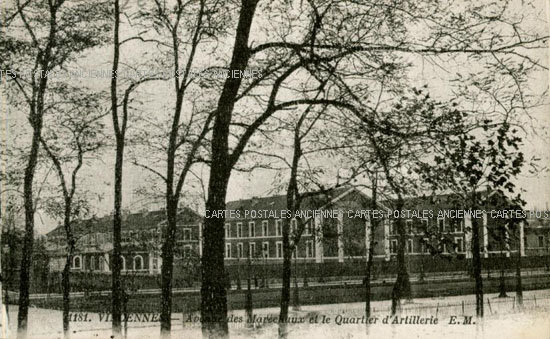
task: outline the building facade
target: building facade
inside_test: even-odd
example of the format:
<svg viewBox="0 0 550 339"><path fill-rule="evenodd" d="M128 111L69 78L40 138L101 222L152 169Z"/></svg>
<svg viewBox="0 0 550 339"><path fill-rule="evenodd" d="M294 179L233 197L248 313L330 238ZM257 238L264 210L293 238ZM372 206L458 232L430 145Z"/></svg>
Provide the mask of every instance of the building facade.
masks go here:
<svg viewBox="0 0 550 339"><path fill-rule="evenodd" d="M534 210L533 217L526 219L526 231L525 235L526 253L527 256L537 256L550 255L550 219L543 217L543 213L539 213ZM537 213L541 217L537 218Z"/></svg>
<svg viewBox="0 0 550 339"><path fill-rule="evenodd" d="M307 193L301 205L299 219L280 213L286 210L286 197L281 195L232 201L226 204L225 240L225 261L227 265L244 264L249 258L256 264L280 264L283 260L283 227L285 218L289 218L291 242L297 243L292 257L303 262L317 263L338 262L366 259L370 246L374 245L373 260L395 261L398 245L398 234L395 221L390 214L393 204L390 200L379 203L372 218L362 212L371 210L372 203L371 198L352 186L316 193ZM468 215L457 215L455 211L460 210L450 194L406 199L404 209L409 215L402 216L407 235L406 255L411 259L435 255L471 258L471 231L474 221L479 226L482 257L522 255L548 255L550 227L546 219L529 219L512 229L502 224L506 220L492 217L489 211L474 218ZM165 210L126 214L123 223L123 250L122 261L124 273L159 275L162 262L160 255L161 241L165 233L166 224ZM112 216L80 221L74 225L74 232L77 236L76 250L71 265L72 271L88 271L108 274L110 270L110 259L112 255ZM192 257L198 260L202 254L202 223L204 217L188 208L182 208L178 215L176 247L176 263ZM50 255L50 271L61 271L65 263L66 247L64 227L59 227L47 234L47 249Z"/></svg>
<svg viewBox="0 0 550 339"><path fill-rule="evenodd" d="M288 217L290 224L290 241L296 241L298 230L303 228L293 256L298 259L319 263L330 261L342 262L347 258L365 258L365 249L369 243L366 238L369 228L369 223L363 217L355 217L354 213L346 213L350 211L363 210L371 203L370 198L355 188L346 187L315 194L309 194L302 203L298 216L284 215L280 211L286 211L286 196L282 195L241 200L228 202L226 208L235 213L227 213L230 217L226 218L225 229L225 259L228 264L235 264L249 257L254 260L269 263L283 262L283 246L282 235L284 219ZM377 237L382 234L382 229L374 230ZM377 245L377 252L381 251L381 245Z"/></svg>
<svg viewBox="0 0 550 339"><path fill-rule="evenodd" d="M159 274L162 263L161 254L161 242L166 230L165 210L159 210L128 214L123 216L122 239L122 273ZM108 216L101 218L93 218L74 223L73 230L77 240L71 266L71 271L78 272L111 273L110 260L113 252L112 231L112 216ZM200 256L201 250L201 227L202 217L187 207L179 210L176 237L176 261ZM47 234L47 247L50 257L50 271L62 271L66 261L66 240L64 227L60 226Z"/></svg>
<svg viewBox="0 0 550 339"><path fill-rule="evenodd" d="M406 254L410 257L427 255L460 256L467 258L472 258L472 228L475 223L479 227L480 239L480 249L482 257L501 256L508 257L519 251L523 257L526 252L525 222L520 222L514 227L508 226L509 220L496 213L498 207L488 205L482 210L468 212L457 201L453 195L444 194L435 196L417 197L406 199L404 209L414 216L404 219L407 238ZM397 253L398 236L394 221L388 218L384 238L390 253L386 252L386 260L390 260Z"/></svg>

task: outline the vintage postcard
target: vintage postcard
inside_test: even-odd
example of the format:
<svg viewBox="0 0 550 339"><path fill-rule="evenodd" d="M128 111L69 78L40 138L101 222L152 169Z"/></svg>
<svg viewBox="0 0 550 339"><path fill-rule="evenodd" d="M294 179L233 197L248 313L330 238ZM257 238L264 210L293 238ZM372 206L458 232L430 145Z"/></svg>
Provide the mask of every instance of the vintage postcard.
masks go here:
<svg viewBox="0 0 550 339"><path fill-rule="evenodd" d="M185 338L398 338L550 339L550 189L549 2L541 0L3 0L0 5L0 339Z"/></svg>

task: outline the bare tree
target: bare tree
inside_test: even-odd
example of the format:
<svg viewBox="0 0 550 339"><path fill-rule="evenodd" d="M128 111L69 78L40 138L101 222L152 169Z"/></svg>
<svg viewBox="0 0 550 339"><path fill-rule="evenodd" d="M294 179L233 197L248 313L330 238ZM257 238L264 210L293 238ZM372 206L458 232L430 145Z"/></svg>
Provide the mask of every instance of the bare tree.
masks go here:
<svg viewBox="0 0 550 339"><path fill-rule="evenodd" d="M115 153L114 186L114 204L113 227L113 247L112 270L112 331L115 338L120 338L122 334L121 330L122 302L121 270L122 266L121 257L122 252L121 245L122 211L122 182L125 141L125 135L127 130L128 116L128 110L124 110L119 118L118 87L117 82L119 66L120 50L120 5L119 0L113 0L114 9L113 13L114 17L113 34L113 50L112 75L110 87L111 101L111 110L115 140Z"/></svg>
<svg viewBox="0 0 550 339"><path fill-rule="evenodd" d="M300 208L305 204L312 209L328 203L322 196L329 193L333 190L349 183L355 177L351 177L344 180L335 173L336 180L313 164L312 160L319 162L321 158L335 157L338 150L346 143L341 136L328 136L324 131L331 129L331 119L327 117L326 106L308 105L298 117L289 116L279 119L274 124L266 124L265 129L259 131L259 136L243 155L247 163L255 161L254 169L261 168L265 170L273 170L277 171L274 191L284 190L286 198L286 208L293 218L283 218L282 225L282 245L283 267L279 321L279 338L286 338L288 334L288 314L291 301L292 256L298 257L298 248L303 232L313 220L299 217ZM294 291L295 303L299 301L297 279ZM317 97L324 93L324 83L317 90ZM289 140L290 144L283 143L276 140ZM322 231L316 230L321 235ZM324 241L320 236L319 241Z"/></svg>
<svg viewBox="0 0 550 339"><path fill-rule="evenodd" d="M144 127L141 137L141 149L157 151L160 157L151 151L151 157L135 157L134 164L145 169L157 177L165 187L164 194L167 222L167 227L162 246L161 291L161 336L169 338L171 329L172 295L172 288L178 207L188 177L195 163L208 161L200 154L206 137L210 130L214 112L207 98L207 86L220 87L207 76L201 78L193 68L200 64L200 50L205 44L207 49L213 40L223 35L226 25L223 21L226 9L223 1L200 0L188 2L178 1L174 2L155 0L150 8L142 8L137 15L140 20L140 24L150 30L155 29L157 35L137 38L144 43L156 45L161 57L165 62L172 73L168 80L173 81L171 103L167 111L171 111L165 121L150 119ZM202 93L198 94L197 87Z"/></svg>
<svg viewBox="0 0 550 339"><path fill-rule="evenodd" d="M59 194L49 201L48 213L55 217L60 217L65 231L66 247L66 258L62 276L63 310L63 331L65 339L69 337L70 287L70 270L75 249L76 240L73 228L73 221L86 215L87 207L86 201L77 197L79 174L86 161L90 161L101 146L104 139L102 119L106 115L98 109L98 99L94 96L88 95L76 88L68 88L60 94L64 97L65 104L57 106L54 113L45 117L47 124L43 134L40 139L41 144L48 158L53 164L58 180L58 186Z"/></svg>
<svg viewBox="0 0 550 339"><path fill-rule="evenodd" d="M33 185L38 159L43 126L44 115L51 103L47 95L50 87L49 75L67 65L75 55L89 48L99 45L104 37L101 31L104 25L93 15L101 12L101 3L87 4L83 3L67 4L62 0L44 2L32 1L22 2L18 0L13 2L8 11L8 19L5 24L9 30L9 34L2 36L2 68L16 70L20 73L10 79L10 86L19 100L12 102L18 109L28 111L28 120L32 133L24 179L25 232L24 253L22 257L20 277L20 305L18 317L18 335L22 338L26 337L26 332L28 316L30 271L33 249L35 205L33 201Z"/></svg>
<svg viewBox="0 0 550 339"><path fill-rule="evenodd" d="M379 218L369 218L369 227L367 228L369 245L368 250L366 254L367 260L364 284L365 284L365 316L370 319L371 313L371 284L374 261L374 249L377 242L375 238L376 231L380 222ZM379 208L378 197L378 173L376 169L372 174L371 205L372 210L376 210Z"/></svg>
<svg viewBox="0 0 550 339"><path fill-rule="evenodd" d="M392 213L390 220L397 232L398 238L398 244L396 250L396 257L398 268L397 278L392 293L392 315L400 310L400 299L411 297L410 284L406 261L406 254L408 233L401 212L405 208L406 197L414 195L421 183L413 173L419 158L429 157L437 138L444 134L453 133L454 110L430 98L426 90L413 89L393 98L389 98L385 101L379 100L369 107L369 119L365 122L364 118L350 130L355 130L356 139L368 141L365 147L358 147L359 153L354 153L354 158L359 159L360 165L377 172L376 177L376 190L384 193L388 198L384 203L398 214ZM350 96L358 103L362 101L356 94L350 92ZM380 97L385 94L381 89ZM382 181L386 186L379 185Z"/></svg>
<svg viewBox="0 0 550 339"><path fill-rule="evenodd" d="M300 161L303 161L304 151L303 146L304 140L313 129L322 112L312 112L312 106L309 106L300 116L295 125L291 126L290 130L293 140L292 161L288 163L290 171L288 185L286 191L286 205L287 209L292 215L296 215L300 208L304 197L300 192L300 172ZM284 217L282 225L283 257L283 268L280 309L279 318L279 338L287 338L288 334L288 325L287 321L290 302L290 289L292 273L292 254L298 255L297 248L298 243L305 226L305 221L300 218L296 218L296 227L291 230L291 219ZM302 182L302 185L307 185L307 183Z"/></svg>
<svg viewBox="0 0 550 339"><path fill-rule="evenodd" d="M149 74L136 78L129 77L129 79L119 78L121 59L121 51L123 46L136 40L144 40L140 34L123 39L119 35L124 16L130 24L131 21L125 7L121 5L119 0L113 0L112 23L113 29L113 59L111 65L110 97L111 101L110 105L115 141L114 195L113 232L113 260L111 265L112 269L112 327L113 335L118 338L122 336L122 329L121 325L124 294L121 277L122 262L121 257L122 253L121 234L123 225L122 214L122 194L124 159L127 141L127 133L132 109L133 97L140 86L150 82L165 79L165 75ZM124 94L118 96L122 87Z"/></svg>
<svg viewBox="0 0 550 339"><path fill-rule="evenodd" d="M176 72L172 113L165 138L166 171L158 172L165 176L167 210L176 211L186 176L186 163L202 161L192 147L179 148L181 139L188 146L203 138L211 137L206 161L211 164L206 210L224 210L228 184L232 173L253 136L275 115L298 106L317 105L337 108L357 117L367 127L385 124L372 113L382 86L387 93L400 94L415 80L406 77L414 74L421 61L439 68L457 70L444 76L449 88L440 88L446 102L457 97L491 101L503 85L517 88L516 98L526 101L533 93L525 81L530 73L547 67L534 51L545 46L548 34L527 22L535 15L527 4L521 16L509 2L484 4L474 1L444 3L409 0L390 4L385 1L358 2L349 0L268 1L244 0L221 5L221 1L202 0L165 2L158 0L146 11L153 23L132 41L155 44L172 52L170 62ZM15 34L1 37L1 61L22 58L39 73L51 70L68 60L66 50L79 51L101 41L102 36L91 23L96 15L81 15L87 5L79 2L69 7L67 25L61 25L64 0L46 2L16 2L15 10L7 14L7 26L16 22L29 33L27 39L15 38ZM201 312L204 337L228 337L227 310L224 280L224 218L209 218L204 223L204 256L202 261ZM120 332L120 241L122 194L122 173L128 116L118 92L120 85L116 76L111 79L111 109L116 141L115 194L113 230L115 254L113 265L113 330L116 337ZM27 225L26 249L32 250L33 217L32 184L36 167L48 81L46 77L35 76L28 82L14 81L15 88L20 87L33 132L24 187ZM231 75L219 81L195 82L214 91L213 106L192 107L197 97L189 92L191 68L197 60L208 60ZM163 269L163 336L169 332L172 241L168 236L162 249L165 262ZM122 13L119 1L115 0L112 13L114 26L112 72L118 74L120 60L120 46L124 40L119 35ZM199 111L204 128L191 128L193 138L184 138L188 126L197 126L181 120L182 107ZM24 282L21 288L20 328L25 328L28 309L28 288ZM397 194L397 204L406 193L397 181L384 180ZM399 146L386 140L378 149L384 150L386 146L405 154L409 152L406 144ZM321 83L327 83L327 90L322 97L314 97ZM262 76L246 79L240 75L252 69ZM157 29L169 33L166 40L158 39ZM24 268L21 275L25 283L29 278L28 268ZM180 71L178 55L187 59ZM17 57L3 58L14 50L19 51ZM358 93L362 102L357 102L350 93ZM172 225L174 212L166 213ZM403 271L398 280L406 285ZM252 30L260 32L254 37L250 36ZM63 55L52 62L52 56ZM186 162L190 153L193 161ZM57 34L67 29L68 34Z"/></svg>
<svg viewBox="0 0 550 339"><path fill-rule="evenodd" d="M238 161L252 134L270 117L279 110L302 104L327 104L358 113L367 123L373 123L365 113L339 96L316 100L302 97L280 102L277 93L282 83L297 70L315 72L309 65L325 70L336 67L337 60L342 71L340 75L345 82L362 70L345 71L352 63L353 56L357 58L356 67L363 66L363 77L373 75L371 79L376 83L380 78L376 74L388 74L395 83L407 66L407 62L393 62L388 59L389 55L406 54L428 57L432 55L487 55L479 59L490 74L495 66L487 60L495 55L500 62L504 54L517 56L533 67L542 66L539 61L513 49L520 44L531 44L539 46L547 37L543 34L513 36L513 42L507 38L496 44L502 31L495 27L511 27L506 18L510 13L504 4L496 14L489 14L492 10L489 6L481 8L472 2L459 9L452 6L445 8L411 2L390 6L381 3L327 2L307 1L310 17L308 30L284 35L292 37L292 42L281 39L261 43L255 47L249 47L250 30L254 20L262 20L262 10L258 11L258 0L243 0L240 5L229 69L244 72L246 68L260 63L261 57L267 56L279 61L277 75L265 100L259 102L263 107L259 116L245 127L241 138L230 145L236 145L231 153L229 140L231 127L240 115L233 113L236 106L239 111L248 109L236 103L251 90L269 83L273 67L267 68L261 81L240 88L244 82L239 78L227 78L219 97L213 126L211 159L212 165L209 180L207 210L224 210L228 182L234 165ZM203 336L227 337L227 324L216 322L207 323L206 319L224 319L227 313L226 294L223 284L223 255L224 245L223 218L205 219L202 298ZM406 28L411 22L427 31L421 38L409 35ZM448 11L457 9L463 14L444 18L440 14L442 10ZM406 285L405 270L402 266L398 285ZM266 7L272 15L281 9L275 5ZM293 10L295 3L286 3L280 7ZM401 188L396 183L394 189L402 195ZM358 33L357 27L366 27ZM340 62L347 57L347 62Z"/></svg>

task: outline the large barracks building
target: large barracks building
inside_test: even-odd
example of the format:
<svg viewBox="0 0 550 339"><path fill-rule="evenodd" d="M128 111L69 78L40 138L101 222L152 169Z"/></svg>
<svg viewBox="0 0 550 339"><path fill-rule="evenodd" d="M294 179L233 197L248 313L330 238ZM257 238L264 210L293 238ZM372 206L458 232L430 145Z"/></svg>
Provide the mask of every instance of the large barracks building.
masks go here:
<svg viewBox="0 0 550 339"><path fill-rule="evenodd" d="M162 236L166 226L166 215L164 210L159 210L128 214L123 216L122 239L122 273L159 274L162 263L160 252ZM113 249L112 234L112 216L106 216L101 218L92 218L75 223L73 227L77 241L71 267L72 271L88 271L100 273L110 273L110 261ZM181 260L200 252L201 227L202 217L188 208L182 208L178 215L176 257ZM62 271L65 264L66 250L65 230L61 225L47 234L47 248L50 258L50 271Z"/></svg>
<svg viewBox="0 0 550 339"><path fill-rule="evenodd" d="M282 262L283 255L282 232L284 218L289 217L292 242L296 240L297 229L304 228L292 257L304 262L317 263L332 262L336 263L365 259L370 247L374 243L374 260L393 261L399 244L394 220L386 216L393 210L391 201L379 203L373 219L367 217L372 205L370 197L354 187L344 187L317 193L308 193L301 203L300 218L293 218L281 212L286 211L286 197L282 195L247 199L228 202L225 227L225 258L227 265L242 264L250 258L256 264L272 265ZM404 220L407 237L406 255L412 260L430 255L471 257L471 237L472 217L465 215L461 217L449 212L460 210L449 194L406 199L405 209L411 213ZM480 228L482 257L519 255L524 256L548 255L550 228L546 218L530 219L513 227L504 226L503 219L491 217L490 213L483 213L476 220ZM123 272L150 275L159 274L162 263L160 256L161 241L166 225L164 210L131 213L123 217ZM112 216L83 220L73 226L78 239L71 270L110 274L109 262L112 255ZM181 209L178 216L176 262L192 257L199 258L202 253L202 231L204 216L186 207ZM65 230L60 226L47 234L47 247L50 257L50 271L61 271L65 262Z"/></svg>
<svg viewBox="0 0 550 339"><path fill-rule="evenodd" d="M304 216L301 221L305 226L294 254L295 257L319 263L327 261L337 261L342 262L347 258L354 258L365 257L366 250L370 243L368 239L369 222L363 218L348 217L347 213L338 213L338 211L353 211L366 210L371 202L368 196L353 188L341 188L322 193L309 195L301 204L298 217ZM225 258L229 263L233 263L244 258L261 258L267 262L282 261L283 255L282 233L283 217L290 218L291 239L295 238L300 220L290 215L281 216L281 211L286 211L286 195L279 195L270 197L241 200L229 202L226 206L228 210L239 212L237 217L227 218L225 226L226 244ZM384 252L384 243L378 243L374 252L378 255ZM383 236L383 228L374 229L375 238ZM270 217L253 216L264 211L272 211Z"/></svg>

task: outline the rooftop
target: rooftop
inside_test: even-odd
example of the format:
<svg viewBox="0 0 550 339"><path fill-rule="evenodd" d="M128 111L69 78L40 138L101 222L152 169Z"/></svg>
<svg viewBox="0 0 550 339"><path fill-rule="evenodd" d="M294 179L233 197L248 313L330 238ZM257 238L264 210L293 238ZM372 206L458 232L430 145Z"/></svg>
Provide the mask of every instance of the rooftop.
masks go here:
<svg viewBox="0 0 550 339"><path fill-rule="evenodd" d="M123 214L122 231L129 230L150 229L154 227L162 226L166 219L166 213L164 209L160 210ZM112 230L113 220L113 216L109 215L98 218L94 217L73 222L73 230L75 234L83 234L88 233L92 230L95 232L107 232ZM187 207L183 207L178 212L178 223L189 224L198 223L202 221L202 216L191 209ZM65 233L63 225L60 225L48 233L47 236L64 235Z"/></svg>

